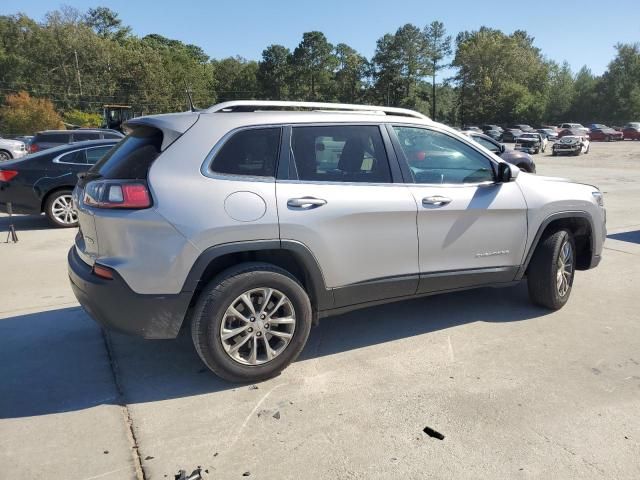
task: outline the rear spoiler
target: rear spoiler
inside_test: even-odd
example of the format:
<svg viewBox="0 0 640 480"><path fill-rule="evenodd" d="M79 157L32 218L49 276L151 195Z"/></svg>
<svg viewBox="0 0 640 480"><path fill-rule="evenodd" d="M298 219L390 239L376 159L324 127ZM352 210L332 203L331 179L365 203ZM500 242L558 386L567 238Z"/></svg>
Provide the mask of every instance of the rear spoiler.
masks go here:
<svg viewBox="0 0 640 480"><path fill-rule="evenodd" d="M134 118L123 124L124 130L131 130L141 126L153 127L163 132L163 139L161 149L163 152L167 148L195 124L199 117L199 113L195 112L180 113L153 115Z"/></svg>

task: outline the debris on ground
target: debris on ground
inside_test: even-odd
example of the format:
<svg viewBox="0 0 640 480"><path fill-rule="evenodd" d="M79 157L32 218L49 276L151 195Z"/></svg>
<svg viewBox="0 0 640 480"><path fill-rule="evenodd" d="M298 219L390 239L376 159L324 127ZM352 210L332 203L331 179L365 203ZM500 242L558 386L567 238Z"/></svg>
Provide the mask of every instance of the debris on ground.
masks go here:
<svg viewBox="0 0 640 480"><path fill-rule="evenodd" d="M273 415L272 417L277 420L278 420L282 417L280 417L280 412L278 411L276 411Z"/></svg>
<svg viewBox="0 0 640 480"><path fill-rule="evenodd" d="M422 431L431 437L440 440L444 440L445 436L439 432L427 426Z"/></svg>
<svg viewBox="0 0 640 480"><path fill-rule="evenodd" d="M249 385L249 390L256 390L260 388L256 385L251 385L250 387Z"/></svg>
<svg viewBox="0 0 640 480"><path fill-rule="evenodd" d="M200 467L199 467L192 471L191 475L187 475L186 471L181 469L174 477L174 480L203 480L203 477L201 475L202 471Z"/></svg>

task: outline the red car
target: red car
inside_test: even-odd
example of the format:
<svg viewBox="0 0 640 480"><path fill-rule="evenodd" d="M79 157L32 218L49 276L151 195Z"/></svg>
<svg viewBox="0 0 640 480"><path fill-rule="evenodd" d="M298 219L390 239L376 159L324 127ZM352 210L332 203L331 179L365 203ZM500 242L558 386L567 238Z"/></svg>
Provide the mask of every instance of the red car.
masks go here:
<svg viewBox="0 0 640 480"><path fill-rule="evenodd" d="M611 128L600 128L594 129L590 131L589 136L591 141L614 141L623 140L623 132L617 131Z"/></svg>
<svg viewBox="0 0 640 480"><path fill-rule="evenodd" d="M631 122L626 124L623 130L623 138L626 139L636 140L640 140L640 122Z"/></svg>

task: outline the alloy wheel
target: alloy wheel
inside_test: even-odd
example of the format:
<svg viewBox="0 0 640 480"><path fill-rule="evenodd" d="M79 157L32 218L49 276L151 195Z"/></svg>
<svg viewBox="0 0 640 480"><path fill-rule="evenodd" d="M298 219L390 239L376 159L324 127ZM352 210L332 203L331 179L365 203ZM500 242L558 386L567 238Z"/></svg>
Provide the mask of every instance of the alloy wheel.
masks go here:
<svg viewBox="0 0 640 480"><path fill-rule="evenodd" d="M219 336L225 351L232 359L240 364L254 366L267 363L275 359L287 348L294 334L296 323L296 317L295 310L291 301L285 294L278 290L270 288L259 288L247 291L239 296L230 304L225 313L220 327Z"/></svg>
<svg viewBox="0 0 640 480"><path fill-rule="evenodd" d="M565 241L562 246L558 257L556 278L557 276L557 289L558 293L562 298L566 295L570 288L571 284L571 280L573 273L573 249L571 243Z"/></svg>
<svg viewBox="0 0 640 480"><path fill-rule="evenodd" d="M65 194L57 197L53 202L51 206L51 212L56 221L63 225L72 225L78 222L78 218L77 213L73 206L72 198L72 194Z"/></svg>

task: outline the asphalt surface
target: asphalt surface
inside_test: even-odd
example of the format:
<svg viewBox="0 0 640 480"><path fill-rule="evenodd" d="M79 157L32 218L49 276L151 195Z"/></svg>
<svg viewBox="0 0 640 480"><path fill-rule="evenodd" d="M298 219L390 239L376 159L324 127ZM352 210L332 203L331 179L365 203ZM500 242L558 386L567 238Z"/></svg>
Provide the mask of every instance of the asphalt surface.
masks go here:
<svg viewBox="0 0 640 480"><path fill-rule="evenodd" d="M200 467L204 478L298 479L303 478L564 478L640 479L640 183L640 142L593 143L590 154L579 157L536 156L539 174L567 177L598 185L605 193L609 232L602 263L597 269L578 273L567 307L553 314L529 304L525 285L504 289L482 289L382 306L323 320L313 331L301 358L275 379L254 386L226 384L203 367L186 335L174 341L148 341L102 332L77 305L66 279L66 255L76 231L49 228L44 217L14 217L20 242L0 246L0 477L62 479L173 479L183 469L188 475ZM5 232L10 220L0 216L0 232Z"/></svg>

